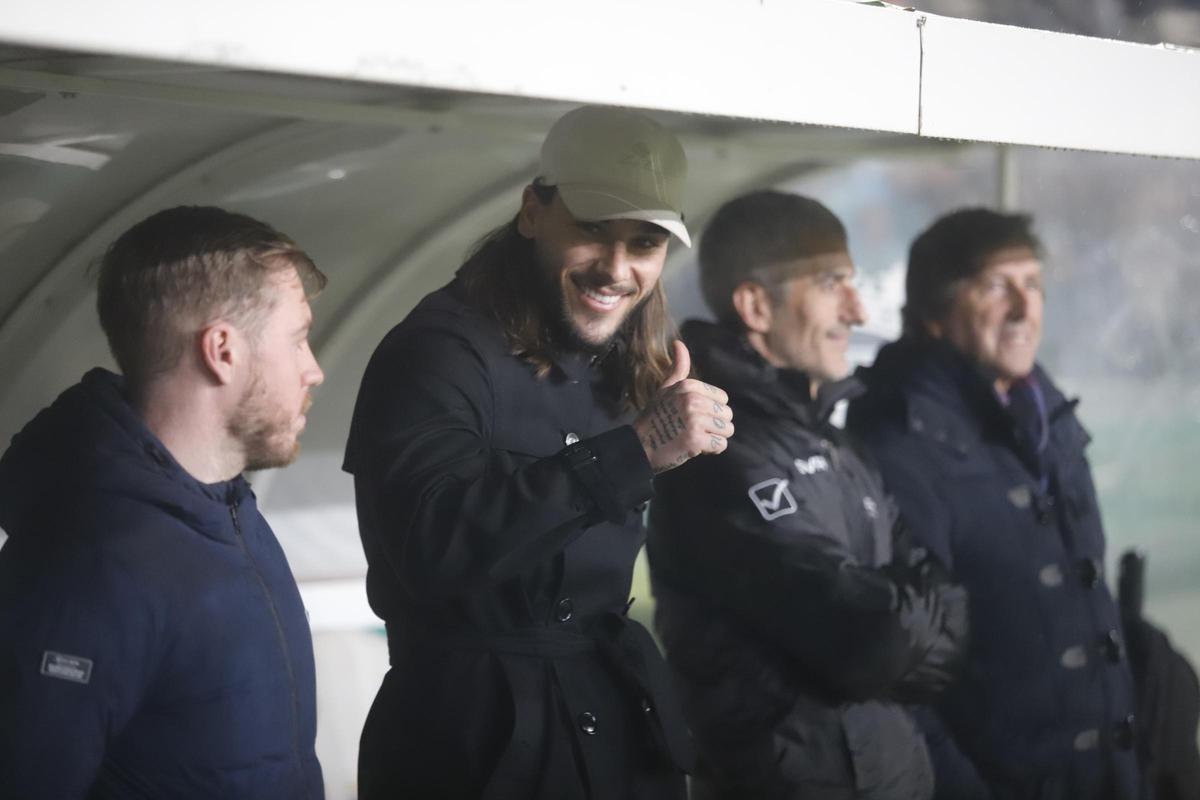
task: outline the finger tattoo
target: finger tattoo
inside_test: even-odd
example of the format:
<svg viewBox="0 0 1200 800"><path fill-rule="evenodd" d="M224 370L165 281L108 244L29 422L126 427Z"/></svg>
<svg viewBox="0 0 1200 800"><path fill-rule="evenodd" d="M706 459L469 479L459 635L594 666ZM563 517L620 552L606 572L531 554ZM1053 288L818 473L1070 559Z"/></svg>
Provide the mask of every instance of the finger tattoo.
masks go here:
<svg viewBox="0 0 1200 800"><path fill-rule="evenodd" d="M725 421L719 418L714 418L713 421L716 428L721 429L725 429L726 425Z"/></svg>

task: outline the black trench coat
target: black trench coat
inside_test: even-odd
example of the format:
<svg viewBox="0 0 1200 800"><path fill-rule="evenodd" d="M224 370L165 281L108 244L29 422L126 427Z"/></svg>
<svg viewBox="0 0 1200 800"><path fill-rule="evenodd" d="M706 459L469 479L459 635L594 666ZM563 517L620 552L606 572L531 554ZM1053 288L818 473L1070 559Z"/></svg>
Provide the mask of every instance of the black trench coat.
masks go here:
<svg viewBox="0 0 1200 800"><path fill-rule="evenodd" d="M638 509L651 495L651 470L636 435L621 416L619 399L593 358L562 356L549 375L537 379L531 366L510 354L498 325L463 302L457 282L429 296L385 338L371 359L358 397L344 467L354 475L360 531L368 562L367 591L372 608L387 624L391 664L363 731L359 760L361 798L682 798L682 772L689 758L687 734L668 689L665 668L647 631L626 616L633 563L644 538ZM606 498L574 472L561 452L578 438L595 456Z"/></svg>

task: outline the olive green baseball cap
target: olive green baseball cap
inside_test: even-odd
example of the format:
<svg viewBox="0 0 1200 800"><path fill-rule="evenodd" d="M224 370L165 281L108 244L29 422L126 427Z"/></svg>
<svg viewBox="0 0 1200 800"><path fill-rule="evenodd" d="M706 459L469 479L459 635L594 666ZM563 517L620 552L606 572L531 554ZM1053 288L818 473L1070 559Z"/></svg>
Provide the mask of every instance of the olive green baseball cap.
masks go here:
<svg viewBox="0 0 1200 800"><path fill-rule="evenodd" d="M670 131L645 115L630 110L596 106L584 106L567 113L554 124L544 140L541 150L539 175L545 184L555 186L567 209L578 219L592 221L631 219L651 222L664 228L690 248L691 242L684 220L682 205L687 169L686 155L680 143Z"/></svg>

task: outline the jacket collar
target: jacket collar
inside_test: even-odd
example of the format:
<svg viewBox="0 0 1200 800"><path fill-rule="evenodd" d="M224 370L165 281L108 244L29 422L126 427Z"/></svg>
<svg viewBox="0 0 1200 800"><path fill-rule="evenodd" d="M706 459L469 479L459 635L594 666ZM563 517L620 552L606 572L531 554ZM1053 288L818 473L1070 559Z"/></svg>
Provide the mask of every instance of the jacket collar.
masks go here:
<svg viewBox="0 0 1200 800"><path fill-rule="evenodd" d="M964 453L976 442L988 436L1013 437L1013 420L988 379L977 370L968 359L950 345L941 341L919 342L902 339L884 346L879 352L872 367L860 369L858 373L876 397L870 402L887 404L903 399L909 430L926 434ZM1073 408L1077 401L1067 401L1041 366L1035 364L1031 377L1040 387L1044 395L1048 422L1052 428L1055 420Z"/></svg>

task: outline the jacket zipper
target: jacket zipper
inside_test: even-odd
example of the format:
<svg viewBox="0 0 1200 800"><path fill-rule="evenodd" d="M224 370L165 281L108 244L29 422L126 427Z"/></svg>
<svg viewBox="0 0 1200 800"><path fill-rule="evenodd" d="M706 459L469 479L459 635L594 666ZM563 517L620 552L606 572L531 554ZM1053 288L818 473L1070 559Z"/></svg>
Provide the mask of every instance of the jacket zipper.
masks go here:
<svg viewBox="0 0 1200 800"><path fill-rule="evenodd" d="M261 589L267 601L275 627L280 646L283 653L288 676L290 698L292 709L291 719L292 735L292 751L302 782L306 782L303 764L300 757L299 740L299 712L294 669L286 637L275 601L259 569L258 565L245 543L236 504L230 504L229 509L238 543L250 564Z"/></svg>

